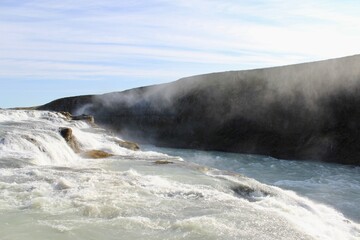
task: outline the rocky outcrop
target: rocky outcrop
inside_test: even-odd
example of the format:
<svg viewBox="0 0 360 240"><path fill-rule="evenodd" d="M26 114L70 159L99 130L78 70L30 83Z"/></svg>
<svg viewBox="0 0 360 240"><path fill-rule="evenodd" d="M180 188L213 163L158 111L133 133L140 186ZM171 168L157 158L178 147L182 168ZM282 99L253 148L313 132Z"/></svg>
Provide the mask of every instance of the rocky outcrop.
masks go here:
<svg viewBox="0 0 360 240"><path fill-rule="evenodd" d="M73 129L64 127L65 128L60 128L59 131L61 135L65 140L67 143L75 153L80 153L83 157L88 158L97 159L102 158L106 158L114 155L101 150L91 150L83 151L80 146L72 132L72 130Z"/></svg>
<svg viewBox="0 0 360 240"><path fill-rule="evenodd" d="M93 116L85 114L77 115L72 115L70 112L66 111L60 111L59 113L65 117L66 119L70 121L70 120L79 121L84 121L90 124L91 125L95 125L95 121Z"/></svg>
<svg viewBox="0 0 360 240"><path fill-rule="evenodd" d="M76 110L84 108L87 104L92 102L93 95L87 95L85 96L80 96L70 97L59 99L45 105L36 107L37 110L50 110L60 112L68 112L75 115L79 115L77 111Z"/></svg>
<svg viewBox="0 0 360 240"><path fill-rule="evenodd" d="M261 189L257 189L257 188L239 184L239 185L232 187L231 188L231 189L237 196L245 199L251 202L253 202L258 201L267 196L271 195L270 193Z"/></svg>
<svg viewBox="0 0 360 240"><path fill-rule="evenodd" d="M63 111L59 112L59 113L64 116L67 120L72 120L72 116L71 113Z"/></svg>
<svg viewBox="0 0 360 240"><path fill-rule="evenodd" d="M114 155L101 150L89 150L91 151L86 151L82 153L82 156L86 158L90 158L94 159L105 158L113 156Z"/></svg>
<svg viewBox="0 0 360 240"><path fill-rule="evenodd" d="M360 55L350 57L272 68L207 74L182 79L171 83L94 96L84 96L59 99L38 108L42 109L68 111L74 114L90 114L94 116L98 124L113 129L126 138L167 147L190 148L268 155L279 158L288 159L318 160L348 164L360 165L360 102Z"/></svg>
<svg viewBox="0 0 360 240"><path fill-rule="evenodd" d="M136 151L140 149L139 145L137 143L126 141L119 140L115 140L115 144L116 143L121 147L131 150Z"/></svg>
<svg viewBox="0 0 360 240"><path fill-rule="evenodd" d="M83 115L74 116L73 115L71 119L74 120L80 120L85 121L91 124L94 124L95 123L94 118L94 117L90 115L82 114Z"/></svg>
<svg viewBox="0 0 360 240"><path fill-rule="evenodd" d="M73 135L72 130L71 128L66 128L60 128L59 131L61 135L62 136L73 151L77 153L80 153L81 149L80 150L80 146L76 139Z"/></svg>
<svg viewBox="0 0 360 240"><path fill-rule="evenodd" d="M59 131L61 135L65 140L70 147L77 153L82 153L83 156L87 158L104 158L109 157L114 155L108 153L101 150L98 150L82 151L79 144L73 134L71 128L69 128L63 127L65 128L60 128ZM79 121L85 121L89 123L91 125L95 126L94 116L83 114L77 116L73 116L70 112L64 111L58 112L63 115L67 120L72 121L70 120ZM121 147L131 150L136 151L140 149L139 145L138 144L133 142L121 140L117 139L112 140Z"/></svg>

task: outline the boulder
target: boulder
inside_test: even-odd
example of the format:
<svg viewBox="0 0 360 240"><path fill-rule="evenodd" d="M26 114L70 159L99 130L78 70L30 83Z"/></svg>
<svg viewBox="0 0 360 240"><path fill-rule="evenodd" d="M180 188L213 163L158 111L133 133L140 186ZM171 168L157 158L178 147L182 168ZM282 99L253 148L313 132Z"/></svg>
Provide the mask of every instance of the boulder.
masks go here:
<svg viewBox="0 0 360 240"><path fill-rule="evenodd" d="M72 137L72 129L70 128L60 128L59 130L62 137L68 142Z"/></svg>
<svg viewBox="0 0 360 240"><path fill-rule="evenodd" d="M101 150L88 150L90 151L86 151L81 154L86 158L90 158L95 159L105 158L113 156L114 155Z"/></svg>
<svg viewBox="0 0 360 240"><path fill-rule="evenodd" d="M91 158L93 159L106 158L114 155L101 150L90 150L82 152L79 144L74 136L71 128L69 128L63 127L65 128L60 128L59 131L61 135L65 140L70 147L72 148L75 153L81 153L82 156L86 158Z"/></svg>
<svg viewBox="0 0 360 240"><path fill-rule="evenodd" d="M135 151L139 150L140 148L137 143L126 141L116 140L115 142L121 147L129 149Z"/></svg>
<svg viewBox="0 0 360 240"><path fill-rule="evenodd" d="M61 135L65 140L69 146L73 149L74 152L78 153L80 152L80 148L79 144L76 139L73 135L72 130L73 129L69 128L63 127L65 128L60 128L59 131Z"/></svg>
<svg viewBox="0 0 360 240"><path fill-rule="evenodd" d="M270 193L261 189L257 189L249 186L243 185L239 185L237 186L231 187L231 191L232 189L237 195L237 196L245 199L251 202L259 201L260 200L264 197L271 195Z"/></svg>

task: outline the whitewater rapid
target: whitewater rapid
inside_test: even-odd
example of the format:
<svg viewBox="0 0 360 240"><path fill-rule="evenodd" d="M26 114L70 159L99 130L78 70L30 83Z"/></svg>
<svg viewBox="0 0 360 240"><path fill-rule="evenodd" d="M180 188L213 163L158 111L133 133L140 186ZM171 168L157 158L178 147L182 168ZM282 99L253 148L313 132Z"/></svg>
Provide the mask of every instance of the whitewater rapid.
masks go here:
<svg viewBox="0 0 360 240"><path fill-rule="evenodd" d="M44 111L8 110L0 110L0 239L191 239L360 239L360 225L332 208L300 196L294 192L265 184L239 174L189 162L185 159L152 151L134 151L120 147L115 141L122 139L84 121L70 121L63 114ZM90 159L79 153L75 153L60 134L59 128L70 127L80 146L82 151L99 150L112 154L113 156L101 159Z"/></svg>

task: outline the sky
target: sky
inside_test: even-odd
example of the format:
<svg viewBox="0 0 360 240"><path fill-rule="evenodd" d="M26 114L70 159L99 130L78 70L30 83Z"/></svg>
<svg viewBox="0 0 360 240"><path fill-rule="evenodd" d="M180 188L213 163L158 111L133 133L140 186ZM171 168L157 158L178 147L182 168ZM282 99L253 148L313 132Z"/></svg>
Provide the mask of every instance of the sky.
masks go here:
<svg viewBox="0 0 360 240"><path fill-rule="evenodd" d="M52 0L0 0L0 108L33 106L40 105L61 97L90 94L97 94L174 81L183 77L206 73L277 66L360 54L360 1L344 0L339 1L305 0L301 1L283 0L141 0Z"/></svg>

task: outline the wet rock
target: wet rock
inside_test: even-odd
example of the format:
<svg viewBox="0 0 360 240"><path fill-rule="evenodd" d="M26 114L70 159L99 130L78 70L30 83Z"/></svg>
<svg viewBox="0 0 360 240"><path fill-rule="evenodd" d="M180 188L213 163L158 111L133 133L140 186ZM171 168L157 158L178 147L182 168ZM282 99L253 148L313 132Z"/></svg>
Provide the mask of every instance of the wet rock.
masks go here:
<svg viewBox="0 0 360 240"><path fill-rule="evenodd" d="M90 158L95 159L105 158L113 156L114 155L101 150L89 150L91 151L87 151L81 154L86 158Z"/></svg>
<svg viewBox="0 0 360 240"><path fill-rule="evenodd" d="M65 140L69 146L73 149L74 152L79 153L80 151L80 146L76 139L73 135L72 130L71 128L60 128L59 131L61 135Z"/></svg>
<svg viewBox="0 0 360 240"><path fill-rule="evenodd" d="M35 139L31 137L25 135L24 137L23 135L23 138L35 145L40 151L46 153L46 151L44 147Z"/></svg>
<svg viewBox="0 0 360 240"><path fill-rule="evenodd" d="M62 137L67 141L69 141L71 139L72 135L72 129L70 128L60 128L59 130Z"/></svg>
<svg viewBox="0 0 360 240"><path fill-rule="evenodd" d="M173 162L166 160L158 160L153 163L158 164L160 165L163 164L173 164Z"/></svg>
<svg viewBox="0 0 360 240"><path fill-rule="evenodd" d="M267 196L271 194L267 192L260 189L251 188L251 187L244 185L238 185L231 188L237 195L238 196L247 200L251 202L259 201L262 198Z"/></svg>
<svg viewBox="0 0 360 240"><path fill-rule="evenodd" d="M74 116L73 115L71 119L74 120L80 120L85 121L89 123L93 124L95 123L94 118L94 117L90 115L82 114L83 115Z"/></svg>
<svg viewBox="0 0 360 240"><path fill-rule="evenodd" d="M129 149L135 151L139 150L140 148L137 143L126 141L115 140L116 143L121 147Z"/></svg>
<svg viewBox="0 0 360 240"><path fill-rule="evenodd" d="M58 112L63 115L66 119L71 120L72 118L72 117L71 113L63 111Z"/></svg>

